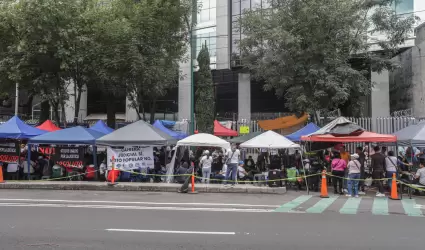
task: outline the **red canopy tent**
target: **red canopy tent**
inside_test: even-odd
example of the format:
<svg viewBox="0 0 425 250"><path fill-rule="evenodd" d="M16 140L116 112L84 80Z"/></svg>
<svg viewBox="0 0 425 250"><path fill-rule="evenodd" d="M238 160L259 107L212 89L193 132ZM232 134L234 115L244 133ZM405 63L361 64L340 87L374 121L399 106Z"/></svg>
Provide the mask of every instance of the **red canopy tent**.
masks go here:
<svg viewBox="0 0 425 250"><path fill-rule="evenodd" d="M222 125L216 120L214 122L214 135L217 136L222 136L227 137L231 136L233 137L238 136L238 132L227 128Z"/></svg>
<svg viewBox="0 0 425 250"><path fill-rule="evenodd" d="M37 127L36 128L46 131L51 132L59 130L60 130L62 129L58 127L50 120L46 120L44 123Z"/></svg>
<svg viewBox="0 0 425 250"><path fill-rule="evenodd" d="M336 136L330 134L318 135L306 136L302 136L301 139L302 141L319 142L339 142L343 143L350 142L395 142L397 141L397 137L393 135L381 134L371 132L367 131L365 131L361 133L356 135Z"/></svg>

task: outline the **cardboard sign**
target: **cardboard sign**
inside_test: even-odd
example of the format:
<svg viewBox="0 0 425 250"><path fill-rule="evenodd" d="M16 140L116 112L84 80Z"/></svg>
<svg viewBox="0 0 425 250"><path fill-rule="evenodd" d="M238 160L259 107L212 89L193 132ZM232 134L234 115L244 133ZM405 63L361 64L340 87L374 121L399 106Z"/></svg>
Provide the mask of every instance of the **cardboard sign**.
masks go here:
<svg viewBox="0 0 425 250"><path fill-rule="evenodd" d="M148 167L149 168L153 168L154 166L153 147L147 146L129 146L122 148L114 148L108 147L107 149L108 167L112 167L112 156L115 160L115 169L128 170Z"/></svg>
<svg viewBox="0 0 425 250"><path fill-rule="evenodd" d="M240 134L248 134L250 130L249 126L240 126L239 131Z"/></svg>

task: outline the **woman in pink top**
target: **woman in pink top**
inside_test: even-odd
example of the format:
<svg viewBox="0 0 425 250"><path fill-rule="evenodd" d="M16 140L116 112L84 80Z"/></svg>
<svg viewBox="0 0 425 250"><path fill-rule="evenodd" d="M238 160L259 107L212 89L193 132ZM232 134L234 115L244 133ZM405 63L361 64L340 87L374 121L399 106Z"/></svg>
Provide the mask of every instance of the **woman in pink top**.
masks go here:
<svg viewBox="0 0 425 250"><path fill-rule="evenodd" d="M337 153L334 153L334 157L331 163L332 175L334 176L332 181L334 186L334 193L337 194L343 194L343 179L345 175L345 169L347 168L347 164L344 159L343 161L341 158L339 152L335 152Z"/></svg>

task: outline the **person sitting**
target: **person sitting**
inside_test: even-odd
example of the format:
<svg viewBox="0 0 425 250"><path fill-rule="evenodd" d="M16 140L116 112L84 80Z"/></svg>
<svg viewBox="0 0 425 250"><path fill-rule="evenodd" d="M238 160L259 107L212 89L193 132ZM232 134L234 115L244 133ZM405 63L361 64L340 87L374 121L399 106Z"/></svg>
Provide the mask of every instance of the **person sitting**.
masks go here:
<svg viewBox="0 0 425 250"><path fill-rule="evenodd" d="M244 165L248 171L250 171L255 170L255 162L250 154L247 159L245 159Z"/></svg>
<svg viewBox="0 0 425 250"><path fill-rule="evenodd" d="M238 179L242 181L244 181L248 180L252 182L253 181L253 177L250 176L248 172L244 169L244 165L243 161L240 161L239 165L238 166Z"/></svg>
<svg viewBox="0 0 425 250"><path fill-rule="evenodd" d="M183 159L182 158L181 163L177 169L175 174L178 175L175 177L175 181L178 183L183 184L185 181L187 177L186 175L189 167L188 163Z"/></svg>
<svg viewBox="0 0 425 250"><path fill-rule="evenodd" d="M17 163L7 163L7 174L8 178L14 180L12 179L18 180L19 178L19 168Z"/></svg>
<svg viewBox="0 0 425 250"><path fill-rule="evenodd" d="M21 168L23 169L24 177L25 179L25 175L26 177L29 172L31 176L32 175L35 173L35 165L36 165L34 161L30 161L30 163L28 166L28 162L29 161L25 160L21 163Z"/></svg>
<svg viewBox="0 0 425 250"><path fill-rule="evenodd" d="M425 160L421 158L419 168L416 173L414 177L415 177L413 183L425 186Z"/></svg>

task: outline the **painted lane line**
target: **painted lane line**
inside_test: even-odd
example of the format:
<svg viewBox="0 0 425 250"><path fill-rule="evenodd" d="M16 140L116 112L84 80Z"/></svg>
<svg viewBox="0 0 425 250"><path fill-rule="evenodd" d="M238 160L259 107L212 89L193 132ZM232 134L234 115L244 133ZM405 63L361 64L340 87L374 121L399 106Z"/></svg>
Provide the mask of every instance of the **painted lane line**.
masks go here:
<svg viewBox="0 0 425 250"><path fill-rule="evenodd" d="M342 208L341 208L339 212L342 214L357 214L357 211L361 202L361 198L349 198L345 203Z"/></svg>
<svg viewBox="0 0 425 250"><path fill-rule="evenodd" d="M307 213L321 213L327 209L330 205L338 199L338 196L333 196L326 199L323 199L319 200L316 204L306 210Z"/></svg>
<svg viewBox="0 0 425 250"><path fill-rule="evenodd" d="M106 231L113 232L130 232L149 233L157 233L176 234L194 234L213 235L234 235L237 233L233 232L216 232L196 231L180 231L160 230L149 230L129 229L105 229Z"/></svg>
<svg viewBox="0 0 425 250"><path fill-rule="evenodd" d="M405 199L401 200L403 207L405 211L408 216L422 217L423 216L422 212L420 208L416 207L416 203L414 199Z"/></svg>
<svg viewBox="0 0 425 250"><path fill-rule="evenodd" d="M284 204L275 210L275 212L289 212L293 209L297 207L308 200L313 196L311 195L302 195L293 200L289 202Z"/></svg>
<svg viewBox="0 0 425 250"><path fill-rule="evenodd" d="M217 203L187 203L153 202L137 202L115 201L102 201L98 200L93 201L89 200L60 200L38 199L14 199L0 198L0 201L8 201L37 202L51 202L74 203L98 203L121 204L132 204L155 205L188 205L211 206L228 206L251 207L269 207L276 208L280 206L278 205L269 205L247 204L239 204Z"/></svg>
<svg viewBox="0 0 425 250"><path fill-rule="evenodd" d="M194 211L217 212L246 212L261 213L272 212L275 210L261 209L254 209L232 208L210 208L204 207L200 208L188 207L159 207L137 206L124 206L102 205L89 205L67 204L62 204L24 203L0 203L0 207L39 207L62 208L90 208L101 209L99 208L108 209L112 209L135 210L154 210L161 211L159 210L168 211Z"/></svg>
<svg viewBox="0 0 425 250"><path fill-rule="evenodd" d="M376 215L388 215L389 213L388 203L388 199L386 198L375 198L373 202L372 213Z"/></svg>

